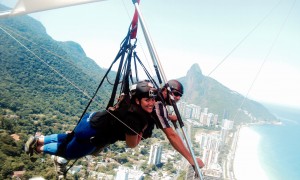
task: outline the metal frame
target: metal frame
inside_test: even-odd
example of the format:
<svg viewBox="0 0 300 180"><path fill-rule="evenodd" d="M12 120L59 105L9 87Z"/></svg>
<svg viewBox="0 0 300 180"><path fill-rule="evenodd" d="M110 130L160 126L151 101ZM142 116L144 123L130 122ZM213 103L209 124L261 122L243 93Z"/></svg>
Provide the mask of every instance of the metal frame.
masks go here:
<svg viewBox="0 0 300 180"><path fill-rule="evenodd" d="M137 0L132 0L133 3L138 13L140 22L144 35L150 54L153 62L154 66L158 66L158 68L160 72L165 83L167 83L167 79L164 72L157 53L152 41L150 34L146 27L144 19L138 4ZM185 129L183 128L184 124L183 123L179 112L175 102L176 101L172 100L172 104L174 108L175 113L178 119L182 132L183 135L186 141L186 143L193 159L195 166L195 170L201 180L203 180L203 177L196 159L188 137L187 137Z"/></svg>

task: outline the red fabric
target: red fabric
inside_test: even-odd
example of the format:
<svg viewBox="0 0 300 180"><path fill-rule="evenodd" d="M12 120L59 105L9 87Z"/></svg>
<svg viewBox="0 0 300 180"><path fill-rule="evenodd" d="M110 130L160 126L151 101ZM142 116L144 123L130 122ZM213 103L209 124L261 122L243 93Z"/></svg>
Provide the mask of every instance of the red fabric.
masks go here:
<svg viewBox="0 0 300 180"><path fill-rule="evenodd" d="M131 27L131 39L135 39L137 34L138 22L138 13L136 9L135 10L134 15L132 20ZM140 1L140 0L138 0L137 2L139 5Z"/></svg>

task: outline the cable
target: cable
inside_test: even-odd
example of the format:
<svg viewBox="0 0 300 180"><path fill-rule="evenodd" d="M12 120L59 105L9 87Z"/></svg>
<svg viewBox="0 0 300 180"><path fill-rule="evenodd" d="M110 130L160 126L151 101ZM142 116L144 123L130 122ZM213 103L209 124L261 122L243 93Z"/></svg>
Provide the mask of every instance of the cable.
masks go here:
<svg viewBox="0 0 300 180"><path fill-rule="evenodd" d="M236 119L239 112L239 109L241 109L250 92L254 85L254 84L262 70L263 67L272 51L285 25L287 21L289 16L293 9L296 2L296 0L294 0L294 2L291 7L281 26L274 39L274 40L271 45L269 49L269 50L264 58L262 63L258 71L255 75L255 77L252 82L246 94L246 96L244 96L244 98L237 111L235 115L233 120L235 120Z"/></svg>
<svg viewBox="0 0 300 180"><path fill-rule="evenodd" d="M35 57L47 66L54 72L64 79L65 80L79 91L85 95L86 97L90 98L92 97L80 88L77 85L67 78L57 70L36 54L22 43L8 32L3 28L0 25L0 29L4 32L14 40L20 45L28 51Z"/></svg>
<svg viewBox="0 0 300 180"><path fill-rule="evenodd" d="M279 1L266 15L266 16L261 19L240 41L235 45L237 46L234 46L232 50L220 61L207 76L209 77L224 61L228 59L228 58L242 43L257 29L265 20L271 13L275 8L276 7L281 3Z"/></svg>

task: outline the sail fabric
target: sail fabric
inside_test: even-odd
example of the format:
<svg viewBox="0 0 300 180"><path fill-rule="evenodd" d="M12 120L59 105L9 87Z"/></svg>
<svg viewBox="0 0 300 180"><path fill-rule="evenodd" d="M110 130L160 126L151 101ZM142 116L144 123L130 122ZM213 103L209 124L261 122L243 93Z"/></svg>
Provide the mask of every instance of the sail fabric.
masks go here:
<svg viewBox="0 0 300 180"><path fill-rule="evenodd" d="M135 9L134 15L132 20L131 27L131 39L135 39L137 34L138 22L138 11ZM137 0L138 5L140 2L140 0Z"/></svg>
<svg viewBox="0 0 300 180"><path fill-rule="evenodd" d="M16 5L11 11L7 11L3 13L0 14L0 18L2 16L8 17L6 16L12 16L26 14L53 9L54 9L71 6L82 4L96 2L103 1L105 0L41 0L19 0L16 4Z"/></svg>

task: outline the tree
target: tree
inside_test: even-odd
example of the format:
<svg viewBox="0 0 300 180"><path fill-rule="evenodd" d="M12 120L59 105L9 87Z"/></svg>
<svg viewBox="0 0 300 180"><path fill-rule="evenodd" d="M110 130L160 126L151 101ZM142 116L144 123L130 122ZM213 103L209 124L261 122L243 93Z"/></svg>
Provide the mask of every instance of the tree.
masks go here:
<svg viewBox="0 0 300 180"><path fill-rule="evenodd" d="M123 154L121 154L113 159L115 159L115 160L121 164L127 163L128 161L128 156L127 155L122 153Z"/></svg>
<svg viewBox="0 0 300 180"><path fill-rule="evenodd" d="M141 148L140 152L142 155L146 155L149 154L149 149L144 147L145 148Z"/></svg>
<svg viewBox="0 0 300 180"><path fill-rule="evenodd" d="M186 175L186 171L181 171L178 178L176 179L179 180L185 180Z"/></svg>

